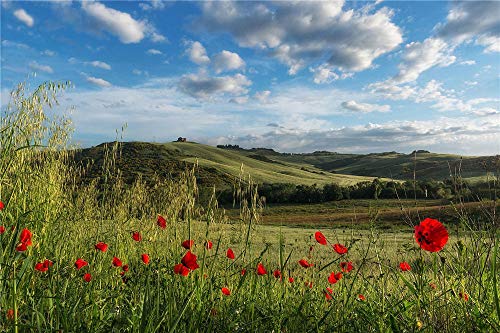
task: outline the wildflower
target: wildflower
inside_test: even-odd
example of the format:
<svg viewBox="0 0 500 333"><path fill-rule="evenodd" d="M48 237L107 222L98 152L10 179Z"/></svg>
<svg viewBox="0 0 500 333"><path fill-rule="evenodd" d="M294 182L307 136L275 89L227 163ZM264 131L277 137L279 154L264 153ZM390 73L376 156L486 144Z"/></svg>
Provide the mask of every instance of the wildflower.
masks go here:
<svg viewBox="0 0 500 333"><path fill-rule="evenodd" d="M186 249L189 250L194 246L194 240L186 240L182 242L181 246Z"/></svg>
<svg viewBox="0 0 500 333"><path fill-rule="evenodd" d="M148 265L150 260L149 255L147 254L143 254L142 253L141 258L144 264Z"/></svg>
<svg viewBox="0 0 500 333"><path fill-rule="evenodd" d="M205 243L206 250L207 249L209 250L212 249L213 245L213 243L209 240L208 239Z"/></svg>
<svg viewBox="0 0 500 333"><path fill-rule="evenodd" d="M308 261L304 259L300 259L302 260L299 260L299 263L302 267L307 268L314 266L314 264L310 263L308 263Z"/></svg>
<svg viewBox="0 0 500 333"><path fill-rule="evenodd" d="M432 289L436 289L437 287L438 286L434 283L429 283L429 285Z"/></svg>
<svg viewBox="0 0 500 333"><path fill-rule="evenodd" d="M289 277L288 279L289 283L293 283L294 282L294 278L293 277Z"/></svg>
<svg viewBox="0 0 500 333"><path fill-rule="evenodd" d="M83 278L86 282L90 282L92 278L91 274L89 273L85 273L87 274L84 274Z"/></svg>
<svg viewBox="0 0 500 333"><path fill-rule="evenodd" d="M231 260L235 259L235 255L232 249L230 248L229 247L226 253L227 258L231 259Z"/></svg>
<svg viewBox="0 0 500 333"><path fill-rule="evenodd" d="M343 272L347 272L347 273L351 271L353 268L352 262L341 262L340 265L341 269Z"/></svg>
<svg viewBox="0 0 500 333"><path fill-rule="evenodd" d="M107 244L103 242L100 242L95 245L95 249L103 252L106 252L108 248L108 245Z"/></svg>
<svg viewBox="0 0 500 333"><path fill-rule="evenodd" d="M117 257L113 257L113 258L112 262L113 266L117 267L121 267L122 265L122 261Z"/></svg>
<svg viewBox="0 0 500 333"><path fill-rule="evenodd" d="M466 303L469 299L469 297L467 293L464 293L460 292L459 295L460 299L461 297Z"/></svg>
<svg viewBox="0 0 500 333"><path fill-rule="evenodd" d="M411 266L406 262L404 261L399 264L400 269L403 271L409 271L411 270Z"/></svg>
<svg viewBox="0 0 500 333"><path fill-rule="evenodd" d="M267 273L267 272L262 263L259 263L257 266L257 274L260 275L266 275Z"/></svg>
<svg viewBox="0 0 500 333"><path fill-rule="evenodd" d="M343 246L345 245L339 244L338 243L333 245L333 249L336 250L334 251L341 255L347 253L348 251L347 247Z"/></svg>
<svg viewBox="0 0 500 333"><path fill-rule="evenodd" d="M128 272L129 270L129 266L127 263L125 266L124 264L122 268L123 272Z"/></svg>
<svg viewBox="0 0 500 333"><path fill-rule="evenodd" d="M228 296L232 293L231 292L228 288L224 287L221 289L221 290L224 295Z"/></svg>
<svg viewBox="0 0 500 333"><path fill-rule="evenodd" d="M89 263L84 260L80 258L76 260L74 266L75 264L76 269L78 270L82 268L83 267L89 265L87 264Z"/></svg>
<svg viewBox="0 0 500 333"><path fill-rule="evenodd" d="M341 272L338 273L332 272L328 278L328 280L330 284L334 284L338 282L342 277L343 276Z"/></svg>
<svg viewBox="0 0 500 333"><path fill-rule="evenodd" d="M432 252L437 252L443 249L448 240L448 234L447 230L442 223L437 220L429 218L425 218L419 225L415 226L415 233L414 235L415 239L421 248L424 250Z"/></svg>
<svg viewBox="0 0 500 333"><path fill-rule="evenodd" d="M197 263L197 256L195 255L190 251L188 251L183 258L182 257L181 263L189 269L192 270L199 268L199 266Z"/></svg>
<svg viewBox="0 0 500 333"><path fill-rule="evenodd" d="M158 215L157 220L157 224L161 229L165 229L166 227L166 219L160 215Z"/></svg>
<svg viewBox="0 0 500 333"><path fill-rule="evenodd" d="M315 234L315 238L318 243L322 245L327 245L327 240L325 236L319 231L318 230Z"/></svg>
<svg viewBox="0 0 500 333"><path fill-rule="evenodd" d="M358 300L363 301L367 300L366 299L364 295L363 294L359 294L358 296Z"/></svg>
<svg viewBox="0 0 500 333"><path fill-rule="evenodd" d="M142 240L142 237L139 232L133 232L132 235L133 240L138 242Z"/></svg>
<svg viewBox="0 0 500 333"><path fill-rule="evenodd" d="M333 290L331 288L327 287L325 291L324 291L326 299L329 300L330 300L334 297L332 297Z"/></svg>
<svg viewBox="0 0 500 333"><path fill-rule="evenodd" d="M35 265L35 270L42 272L48 271L49 267L53 266L53 262L47 259L43 262L40 262L36 264Z"/></svg>
<svg viewBox="0 0 500 333"><path fill-rule="evenodd" d="M0 225L0 234L3 234L5 232L6 228L2 225Z"/></svg>
<svg viewBox="0 0 500 333"><path fill-rule="evenodd" d="M276 270L273 272L273 276L278 279L279 277L280 281L282 277L281 272L280 270Z"/></svg>
<svg viewBox="0 0 500 333"><path fill-rule="evenodd" d="M185 266L181 263L174 266L174 272L175 274L179 274L183 276L187 276L189 274L190 270Z"/></svg>
<svg viewBox="0 0 500 333"><path fill-rule="evenodd" d="M20 238L20 242L17 246L16 249L18 252L22 252L26 251L28 246L32 245L32 240L31 242L32 234L27 228L25 228L21 231Z"/></svg>
<svg viewBox="0 0 500 333"><path fill-rule="evenodd" d="M13 320L14 318L14 310L12 309L8 309L6 313L6 316L8 320Z"/></svg>
<svg viewBox="0 0 500 333"><path fill-rule="evenodd" d="M242 269L241 271L241 275L244 276L246 274L247 270L246 269Z"/></svg>
<svg viewBox="0 0 500 333"><path fill-rule="evenodd" d="M1 200L0 203L0 211L2 211L3 210L5 206L3 202Z"/></svg>

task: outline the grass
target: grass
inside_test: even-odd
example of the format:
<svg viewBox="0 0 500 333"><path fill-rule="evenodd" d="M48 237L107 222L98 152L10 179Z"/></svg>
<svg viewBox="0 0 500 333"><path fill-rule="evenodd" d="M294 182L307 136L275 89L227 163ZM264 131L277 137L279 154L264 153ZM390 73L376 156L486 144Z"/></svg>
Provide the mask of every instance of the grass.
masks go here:
<svg viewBox="0 0 500 333"><path fill-rule="evenodd" d="M176 180L159 178L151 185L139 179L130 186L126 186L119 168L120 143L105 147L99 178L82 185L79 180L84 170L69 163L72 151L66 146L68 129L64 118L51 118L43 111L63 86L47 84L28 94L23 84L13 94L13 107L2 114L0 161L0 199L5 206L0 212L0 225L5 228L0 236L0 331L13 332L293 332L414 332L499 332L500 308L498 298L498 219L495 205L482 207L480 218L457 206L453 220L444 222L450 234L448 242L441 252L431 253L419 248L412 235L413 226L421 220L409 214L407 225L392 233L381 230L377 224L376 211L385 207L394 208L398 202L360 202L360 209L373 209L373 214L363 230L339 228L335 225L308 228L304 226L264 225L265 211L252 180L246 176L239 179L236 195L237 214L219 207L214 196L208 204L199 206L196 169L187 168ZM174 268L187 254L181 243L190 239L195 244L191 250L197 257L198 269L184 259L184 265L192 268L187 276L175 275ZM352 262L354 268L333 285L328 279L330 274L341 272L340 262ZM351 210L351 201L320 205L327 215L336 210ZM330 243L321 246L315 239L314 234L320 228ZM271 208L283 215L298 211L296 206ZM330 245L341 242L349 251L339 256ZM43 272L36 270L35 265L51 259L53 265ZM95 249L97 242L104 242L110 246L104 253ZM112 266L113 257L119 257L128 268ZM157 225L158 214L166 218L167 224L165 230ZM79 257L89 264L77 270L74 263ZM297 263L303 258L315 265L305 269ZM398 264L405 261L411 265L411 271L401 271ZM32 233L30 245L22 236L25 228ZM236 255L234 261L226 257L227 248L232 248ZM260 262L267 270L267 274L259 275L256 268ZM320 208L311 206L304 208L304 217ZM141 261L141 254L148 254L151 260L147 264ZM210 250L204 246L206 240L214 242ZM138 242L131 235L139 231L141 238ZM222 294L222 288L230 289L230 295Z"/></svg>

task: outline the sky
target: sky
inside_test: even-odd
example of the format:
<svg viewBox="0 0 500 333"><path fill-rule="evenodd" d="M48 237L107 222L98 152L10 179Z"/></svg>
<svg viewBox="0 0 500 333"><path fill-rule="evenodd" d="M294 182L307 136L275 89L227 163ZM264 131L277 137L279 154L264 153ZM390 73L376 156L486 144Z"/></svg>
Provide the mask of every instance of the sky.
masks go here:
<svg viewBox="0 0 500 333"><path fill-rule="evenodd" d="M127 125L123 135L125 141L169 142L181 136L193 141L209 144L237 144L243 147L267 147L283 152L311 152L321 150L356 153L396 151L406 153L418 149L467 155L500 155L500 1L401 1L351 2L347 1L183 2L137 1L1 1L1 104L3 108L9 103L9 93L19 82L27 81L32 88L45 81L71 81L73 86L59 95L60 113L70 109L75 129L72 141L83 148L116 139L116 131Z"/></svg>

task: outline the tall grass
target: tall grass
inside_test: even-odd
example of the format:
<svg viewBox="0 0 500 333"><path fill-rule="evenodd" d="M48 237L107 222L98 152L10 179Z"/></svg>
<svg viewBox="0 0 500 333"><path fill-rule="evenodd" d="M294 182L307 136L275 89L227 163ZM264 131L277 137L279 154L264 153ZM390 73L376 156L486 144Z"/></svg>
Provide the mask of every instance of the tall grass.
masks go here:
<svg viewBox="0 0 500 333"><path fill-rule="evenodd" d="M357 233L338 234L335 229L323 231L331 243L341 242L349 248L348 254L338 255L331 247L318 244L312 235L316 230L293 230L299 245L289 246L295 241L286 238L279 228L265 229L260 225L262 202L258 195L258 187L248 178L242 177L235 188L235 205L241 209L238 220L230 221L217 203L215 192L207 205L199 206L195 166L175 181L158 178L153 186L148 186L140 178L131 186L125 185L115 163L120 157L120 142L107 146L101 176L87 183L81 183L87 166L74 164L68 142L71 126L67 118L49 116L44 110L56 103L56 96L69 85L48 83L29 93L23 84L13 93L11 105L2 113L0 157L0 199L6 206L0 213L0 225L6 229L0 236L0 331L75 332L296 332L315 331L326 332L349 331L355 332L416 331L431 332L498 331L500 312L498 296L498 216L489 214L489 224L482 223L480 230L470 217L457 214L456 232L441 252L429 253L420 249L407 234L391 243L372 225L371 232L360 237ZM180 243L191 238L195 243L191 251L197 255L199 268L184 276L174 274L174 266L180 263L186 251ZM329 273L340 272L339 262L353 262L354 268L333 285L328 282ZM23 252L15 250L25 227L32 232L32 244ZM50 259L54 263L44 273L34 269L35 264ZM413 269L402 273L397 264L407 260ZM96 250L94 245L103 241L110 246L106 252ZM306 259L315 265L305 269L297 263L297 259ZM156 223L159 214L167 220L167 227L163 230ZM77 270L74 263L80 257L89 264ZM116 256L130 269L111 265ZM234 261L226 257L226 251L230 246L236 254ZM257 275L256 268L261 262L268 274ZM148 264L141 261L141 254L148 254L151 259ZM131 236L138 231L143 239L137 242ZM229 288L230 296L223 295L221 288ZM214 242L210 250L204 245L207 240ZM86 273L91 275L90 283L83 279Z"/></svg>

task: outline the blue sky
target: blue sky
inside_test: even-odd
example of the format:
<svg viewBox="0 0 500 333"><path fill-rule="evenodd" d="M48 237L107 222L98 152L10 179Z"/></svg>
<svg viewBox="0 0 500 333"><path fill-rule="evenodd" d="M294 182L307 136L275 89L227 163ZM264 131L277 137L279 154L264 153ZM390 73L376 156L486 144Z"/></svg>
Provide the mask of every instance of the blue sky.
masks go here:
<svg viewBox="0 0 500 333"><path fill-rule="evenodd" d="M70 80L75 86L59 96L62 109L73 107L74 142L84 147L115 139L115 130L127 124L124 140L166 142L182 136L191 140L215 145L229 143L247 147L267 147L289 152L306 152L320 150L351 152L411 151L417 149L472 155L500 154L500 2L447 2L443 1L367 2L183 2L135 1L41 2L1 1L1 79L2 107L8 103L8 93L16 84L28 78L32 86L44 81Z"/></svg>

